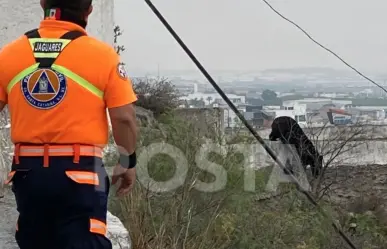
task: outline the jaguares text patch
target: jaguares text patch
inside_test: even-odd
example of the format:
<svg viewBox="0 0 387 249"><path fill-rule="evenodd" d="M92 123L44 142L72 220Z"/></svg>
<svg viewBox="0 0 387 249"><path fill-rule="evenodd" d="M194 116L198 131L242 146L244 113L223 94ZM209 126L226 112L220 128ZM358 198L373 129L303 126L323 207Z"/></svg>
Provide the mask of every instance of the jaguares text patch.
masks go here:
<svg viewBox="0 0 387 249"><path fill-rule="evenodd" d="M62 51L62 49L63 43L59 42L36 42L34 45L34 52L37 53L53 53L51 52L58 53Z"/></svg>

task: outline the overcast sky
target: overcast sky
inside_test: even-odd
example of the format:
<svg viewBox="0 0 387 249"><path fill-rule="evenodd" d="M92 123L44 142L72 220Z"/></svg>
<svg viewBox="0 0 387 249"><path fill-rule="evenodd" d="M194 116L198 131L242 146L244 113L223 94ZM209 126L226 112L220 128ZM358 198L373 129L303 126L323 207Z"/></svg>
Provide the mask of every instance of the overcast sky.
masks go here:
<svg viewBox="0 0 387 249"><path fill-rule="evenodd" d="M346 69L343 64L313 43L302 33L289 23L279 17L260 0L153 0L154 3L202 63L210 70L261 70L273 68L284 68L313 66ZM383 72L387 66L387 0L267 0L276 8L286 16L296 22L310 33L316 39L339 54L349 62L364 72ZM127 49L123 56L128 71L147 70L157 70L158 64L161 70L196 70L195 66L151 11L143 0L115 0L116 21L125 32L120 41Z"/></svg>

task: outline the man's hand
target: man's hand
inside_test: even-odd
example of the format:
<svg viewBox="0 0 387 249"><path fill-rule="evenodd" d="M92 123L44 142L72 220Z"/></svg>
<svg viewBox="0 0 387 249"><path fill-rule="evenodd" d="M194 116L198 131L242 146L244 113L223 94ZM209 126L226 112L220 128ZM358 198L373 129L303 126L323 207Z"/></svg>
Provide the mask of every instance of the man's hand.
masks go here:
<svg viewBox="0 0 387 249"><path fill-rule="evenodd" d="M120 164L117 164L114 169L113 172L112 181L112 185L114 185L119 181L117 180L121 179L121 182L119 187L117 190L117 195L122 196L130 192L134 185L136 180L136 169L134 168L127 169L123 168Z"/></svg>

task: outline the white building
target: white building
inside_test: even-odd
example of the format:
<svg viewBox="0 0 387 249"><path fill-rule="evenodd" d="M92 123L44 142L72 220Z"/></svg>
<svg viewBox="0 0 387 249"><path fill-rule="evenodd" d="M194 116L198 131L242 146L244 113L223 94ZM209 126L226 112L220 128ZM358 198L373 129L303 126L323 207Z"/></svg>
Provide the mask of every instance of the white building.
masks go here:
<svg viewBox="0 0 387 249"><path fill-rule="evenodd" d="M292 110L293 108L294 107L300 104L305 104L311 106L321 106L328 104L332 104L332 100L331 99L319 98L304 98L306 99L296 100L292 100L284 101L283 104L285 110Z"/></svg>
<svg viewBox="0 0 387 249"><path fill-rule="evenodd" d="M262 109L267 111L274 110L281 110L281 106L263 106Z"/></svg>
<svg viewBox="0 0 387 249"><path fill-rule="evenodd" d="M198 93L198 85L199 84L195 83L193 85L194 88L193 92L194 94Z"/></svg>
<svg viewBox="0 0 387 249"><path fill-rule="evenodd" d="M351 108L352 106L352 101L350 100L336 100L321 98L305 98L307 99L283 101L283 106L285 110L291 110L295 108L297 106L301 104L305 104L307 110L317 110L321 108L325 105L330 105L328 104L334 105L338 108Z"/></svg>
<svg viewBox="0 0 387 249"><path fill-rule="evenodd" d="M275 117L286 116L290 117L294 119L301 125L306 125L307 121L306 105L304 104L296 104L293 109L289 110L290 109L282 110L275 110Z"/></svg>
<svg viewBox="0 0 387 249"><path fill-rule="evenodd" d="M276 113L276 117L279 115L285 116L289 116L295 119L301 125L312 122L317 122L316 120L320 120L318 122L323 122L314 115L317 110L321 110L322 107L326 105L334 105L338 108L344 109L345 108L349 108L353 105L351 100L334 100L323 98L305 98L307 99L283 101L283 107L284 111L289 111L287 112L280 112ZM324 119L321 116L320 119Z"/></svg>

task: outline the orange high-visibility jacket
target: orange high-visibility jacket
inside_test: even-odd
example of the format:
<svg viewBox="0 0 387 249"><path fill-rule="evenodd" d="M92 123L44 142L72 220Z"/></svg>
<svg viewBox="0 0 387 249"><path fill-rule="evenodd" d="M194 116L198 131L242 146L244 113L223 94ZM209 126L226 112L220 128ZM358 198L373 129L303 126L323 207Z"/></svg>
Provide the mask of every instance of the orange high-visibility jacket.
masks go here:
<svg viewBox="0 0 387 249"><path fill-rule="evenodd" d="M108 141L108 125L106 109L122 106L137 101L131 82L126 73L114 48L109 45L88 36L85 30L77 25L67 22L52 20L43 20L38 30L39 38L29 38L25 35L7 45L0 50L0 100L8 104L11 117L11 138L14 143L88 144L105 146ZM75 31L82 36L72 39L61 39L70 31ZM47 61L51 62L47 68Z"/></svg>

